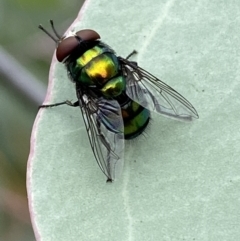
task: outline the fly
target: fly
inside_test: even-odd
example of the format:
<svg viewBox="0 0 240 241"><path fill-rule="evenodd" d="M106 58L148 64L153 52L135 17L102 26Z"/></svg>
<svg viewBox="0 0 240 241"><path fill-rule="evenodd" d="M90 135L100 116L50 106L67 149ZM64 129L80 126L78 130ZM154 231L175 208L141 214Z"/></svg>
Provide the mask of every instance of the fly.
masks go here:
<svg viewBox="0 0 240 241"><path fill-rule="evenodd" d="M40 28L57 43L56 56L58 61L64 63L70 78L75 84L77 99L75 103L68 101L45 105L41 105L40 108L52 107L66 104L73 107L80 107L86 129L91 147L96 160L101 170L107 176L107 182L111 182L119 176L122 170L124 161L124 139L132 139L138 136L144 131L148 124L150 119L150 111L172 118L183 121L190 121L199 117L196 110L189 101L169 86L145 70L138 66L136 62L128 60L136 51L130 54L126 59L116 55L114 50L106 44L100 40L100 35L95 31L90 29L86 29L75 32L71 32L66 36L61 37L56 31L52 19L50 21L55 37L39 25Z"/></svg>

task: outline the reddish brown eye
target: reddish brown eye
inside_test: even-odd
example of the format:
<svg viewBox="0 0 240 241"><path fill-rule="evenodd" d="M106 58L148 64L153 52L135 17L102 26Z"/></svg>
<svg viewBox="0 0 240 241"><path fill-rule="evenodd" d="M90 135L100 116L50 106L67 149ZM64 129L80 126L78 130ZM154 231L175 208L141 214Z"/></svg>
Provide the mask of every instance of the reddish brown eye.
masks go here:
<svg viewBox="0 0 240 241"><path fill-rule="evenodd" d="M67 38L62 40L59 44L56 51L56 56L58 61L61 62L74 51L74 50L79 44L79 42L77 38L73 36ZM83 41L93 41L99 39L100 39L100 35L98 33L93 30L87 29L83 30L81 30L76 33L77 36Z"/></svg>
<svg viewBox="0 0 240 241"><path fill-rule="evenodd" d="M77 47L79 43L75 37L69 37L60 42L59 44L56 51L56 56L58 61L61 62Z"/></svg>
<svg viewBox="0 0 240 241"><path fill-rule="evenodd" d="M81 30L76 33L76 35L80 37L83 40L89 41L93 41L99 39L100 39L100 35L95 31L90 29L83 29L85 30Z"/></svg>

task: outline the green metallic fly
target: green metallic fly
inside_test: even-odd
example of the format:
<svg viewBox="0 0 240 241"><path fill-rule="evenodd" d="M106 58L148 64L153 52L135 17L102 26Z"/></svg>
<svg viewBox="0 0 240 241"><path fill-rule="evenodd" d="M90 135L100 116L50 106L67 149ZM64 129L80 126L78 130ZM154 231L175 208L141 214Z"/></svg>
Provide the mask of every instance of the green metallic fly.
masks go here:
<svg viewBox="0 0 240 241"><path fill-rule="evenodd" d="M67 101L46 105L41 105L40 108L52 107L66 104L75 107L80 107L92 150L98 164L100 168L107 178L107 182L111 182L119 176L122 170L124 161L124 139L131 139L136 137L142 133L149 123L150 117L150 111L154 111L162 115L179 120L186 121L190 121L194 118L198 118L198 113L189 101L169 86L140 67L134 62L128 60L134 52L125 59L116 55L114 51L107 45L100 40L100 35L93 30L87 29L76 32L62 37L57 33L51 20L50 22L56 38L49 33L39 24L39 28L52 38L57 43L56 56L59 62L63 62L66 66L69 77L75 83L76 93L78 100L74 103Z"/></svg>

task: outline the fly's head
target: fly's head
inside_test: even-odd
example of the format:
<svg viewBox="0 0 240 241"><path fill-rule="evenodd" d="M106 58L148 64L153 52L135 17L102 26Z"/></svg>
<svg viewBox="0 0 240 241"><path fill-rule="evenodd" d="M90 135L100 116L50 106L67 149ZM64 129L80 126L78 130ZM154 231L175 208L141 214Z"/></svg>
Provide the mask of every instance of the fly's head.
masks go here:
<svg viewBox="0 0 240 241"><path fill-rule="evenodd" d="M44 29L42 25L39 25L39 28L43 31L52 39L53 39L57 46L56 49L56 56L58 61L60 62L64 62L64 60L68 58L76 49L81 50L82 47L82 52L85 52L86 44L87 42L90 43L96 40L100 39L100 35L95 31L90 29L87 29L81 30L77 32L72 32L70 31L66 36L62 36L62 37L58 34L55 28L52 20L50 20L50 23L55 36L54 36L45 29Z"/></svg>

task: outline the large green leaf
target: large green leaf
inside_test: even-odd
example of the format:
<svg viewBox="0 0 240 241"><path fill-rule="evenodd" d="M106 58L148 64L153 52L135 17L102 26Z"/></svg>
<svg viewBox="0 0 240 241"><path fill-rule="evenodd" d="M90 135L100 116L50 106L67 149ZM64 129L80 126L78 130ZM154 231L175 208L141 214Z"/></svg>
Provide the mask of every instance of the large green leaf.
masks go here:
<svg viewBox="0 0 240 241"><path fill-rule="evenodd" d="M193 1L189 0L181 1L170 0L166 1L126 1L88 0L80 14L71 27L76 29L91 28L99 32L103 40L115 49L119 55L125 56L135 49L140 53L135 57L139 65L160 78L177 90L193 103L200 115L200 119L190 124L173 121L153 114L152 122L146 133L136 140L126 142L124 171L122 177L112 184L106 184L106 179L98 167L93 156L79 109L66 106L40 110L36 119L32 134L28 168L28 193L31 216L37 240L98 240L105 241L114 240L118 241L129 240L238 240L240 235L240 202L239 121L240 117L239 104L240 87L239 82L239 21L239 4L235 0L225 1ZM68 79L63 65L57 62L54 56L51 67L49 86L45 104L67 100L76 100L74 87Z"/></svg>

